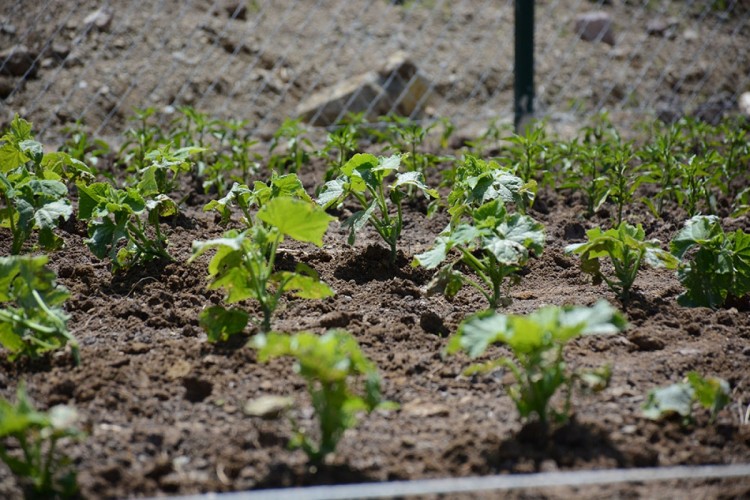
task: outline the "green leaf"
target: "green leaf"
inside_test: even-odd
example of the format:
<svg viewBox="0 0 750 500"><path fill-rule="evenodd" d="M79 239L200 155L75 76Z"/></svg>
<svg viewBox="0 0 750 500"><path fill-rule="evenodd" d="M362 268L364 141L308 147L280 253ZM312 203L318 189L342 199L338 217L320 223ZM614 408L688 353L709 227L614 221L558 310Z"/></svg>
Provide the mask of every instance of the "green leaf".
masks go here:
<svg viewBox="0 0 750 500"><path fill-rule="evenodd" d="M414 263L422 266L428 269L433 269L437 267L446 259L450 246L450 241L446 236L441 236L436 239L435 243L431 249L425 252L419 254L414 257Z"/></svg>
<svg viewBox="0 0 750 500"><path fill-rule="evenodd" d="M56 228L58 224L59 219L67 220L73 212L69 200L65 199L51 202L42 206L34 213L34 217L37 227L44 229L47 228Z"/></svg>
<svg viewBox="0 0 750 500"><path fill-rule="evenodd" d="M428 196L434 198L439 198L439 193L434 189L430 189L425 183L423 173L414 171L412 172L406 172L397 174L396 180L392 186L392 189L404 186L413 186L423 191Z"/></svg>
<svg viewBox="0 0 750 500"><path fill-rule="evenodd" d="M373 216L376 206L374 199L365 208L354 213L347 220L342 223L342 227L349 230L349 236L348 241L349 245L353 245L355 241L355 236L367 223Z"/></svg>
<svg viewBox="0 0 750 500"><path fill-rule="evenodd" d="M730 396L731 392L730 386L726 380L716 377L702 377L698 372L689 372L687 376L688 382L694 390L694 396L698 403L706 409L711 410L713 416L717 413L731 402Z"/></svg>
<svg viewBox="0 0 750 500"><path fill-rule="evenodd" d="M348 161L343 165L341 170L344 175L351 177L356 169L364 167L369 169L373 169L377 167L379 163L378 158L371 154L367 154L357 153Z"/></svg>
<svg viewBox="0 0 750 500"><path fill-rule="evenodd" d="M671 385L667 387L654 389L648 393L647 400L643 407L643 415L647 418L654 420L658 420L666 416L677 414L683 417L689 417L692 413L692 406L694 394L694 390L690 384L684 383Z"/></svg>
<svg viewBox="0 0 750 500"><path fill-rule="evenodd" d="M241 333L247 325L249 318L248 314L244 311L237 309L226 309L221 306L212 306L203 310L199 316L199 321L201 326L207 333L209 342L214 342L227 341L230 336Z"/></svg>
<svg viewBox="0 0 750 500"><path fill-rule="evenodd" d="M322 247L322 238L327 230L330 223L334 218L325 213L323 209L311 203L287 197L273 198L260 209L257 215L258 219L278 229L281 233L299 241L309 242Z"/></svg>
<svg viewBox="0 0 750 500"><path fill-rule="evenodd" d="M334 205L339 203L342 200L346 193L345 189L347 184L345 180L341 178L326 182L316 202L324 208L329 208Z"/></svg>
<svg viewBox="0 0 750 500"><path fill-rule="evenodd" d="M686 251L696 245L706 245L713 241L718 237L720 238L723 232L716 216L694 216L686 222L683 228L672 241L670 247L672 254L681 260Z"/></svg>
<svg viewBox="0 0 750 500"><path fill-rule="evenodd" d="M95 210L103 200L106 200L111 189L110 185L106 183L95 183L87 185L80 182L76 184L79 195L79 209L78 218L81 220L90 220L94 215Z"/></svg>
<svg viewBox="0 0 750 500"><path fill-rule="evenodd" d="M504 339L509 330L508 316L496 314L492 311L483 311L470 316L460 323L457 333L450 340L447 347L447 353L452 354L462 350L466 351L470 357L475 358L484 353L487 348L492 344Z"/></svg>
<svg viewBox="0 0 750 500"><path fill-rule="evenodd" d="M281 291L285 293L291 292L295 296L307 299L322 299L335 295L334 290L328 285L320 280L317 272L305 264L297 264L295 272L284 271L275 273L272 277L272 281L281 285Z"/></svg>

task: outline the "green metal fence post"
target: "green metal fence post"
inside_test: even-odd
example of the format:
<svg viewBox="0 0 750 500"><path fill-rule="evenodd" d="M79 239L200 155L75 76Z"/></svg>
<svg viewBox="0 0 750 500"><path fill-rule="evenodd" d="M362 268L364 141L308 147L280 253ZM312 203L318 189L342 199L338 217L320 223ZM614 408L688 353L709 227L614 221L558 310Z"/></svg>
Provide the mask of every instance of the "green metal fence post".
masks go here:
<svg viewBox="0 0 750 500"><path fill-rule="evenodd" d="M524 118L533 114L534 88L534 0L515 0L515 35L514 42L515 46L514 55L514 125L517 133L522 133L521 129L525 124Z"/></svg>

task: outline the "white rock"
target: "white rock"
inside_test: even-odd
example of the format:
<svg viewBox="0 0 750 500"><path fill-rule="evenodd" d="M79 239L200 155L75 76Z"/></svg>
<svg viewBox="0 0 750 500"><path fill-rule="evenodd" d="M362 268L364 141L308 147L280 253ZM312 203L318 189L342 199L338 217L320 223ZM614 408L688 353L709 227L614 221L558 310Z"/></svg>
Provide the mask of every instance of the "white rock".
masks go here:
<svg viewBox="0 0 750 500"><path fill-rule="evenodd" d="M91 13L84 19L83 23L86 27L95 26L100 31L104 31L108 29L112 21L113 13L111 9L103 7Z"/></svg>
<svg viewBox="0 0 750 500"><path fill-rule="evenodd" d="M750 117L750 92L745 92L740 95L739 99L738 106L741 112L746 116Z"/></svg>

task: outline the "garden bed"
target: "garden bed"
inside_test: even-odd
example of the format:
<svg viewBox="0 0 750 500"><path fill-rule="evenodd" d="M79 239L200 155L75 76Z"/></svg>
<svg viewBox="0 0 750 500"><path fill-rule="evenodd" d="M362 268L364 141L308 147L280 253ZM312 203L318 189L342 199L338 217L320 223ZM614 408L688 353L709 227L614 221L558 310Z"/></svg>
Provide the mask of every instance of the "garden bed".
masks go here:
<svg viewBox="0 0 750 500"><path fill-rule="evenodd" d="M750 462L750 425L740 421L737 403L749 400L750 306L747 296L717 309L680 307L675 299L684 291L673 270L645 268L638 274L630 302L625 307L605 284L594 285L580 269L578 256L564 253L565 245L584 241L588 228L609 227L615 210L610 202L587 218L581 194L543 187L528 214L545 226L545 251L526 265L517 284L508 289L512 302L499 311L526 315L544 305L591 305L603 298L624 311L630 326L621 334L574 339L564 352L572 369L612 364L612 381L601 393L574 395L572 419L542 432L534 422L524 425L504 388L503 372L471 376L461 374L470 363L468 356L443 354L450 337L465 317L487 306L484 297L466 286L451 300L424 292L434 273L411 265L412 257L429 249L450 219L444 211L427 218L425 201L404 204L404 228L395 265L388 265L389 250L369 225L349 247L346 232L334 221L320 248L287 240L280 246L276 266L291 270L298 261L310 265L337 294L324 300L283 299L272 321L273 330L288 332L347 329L381 372L384 397L401 405L397 410L376 410L346 432L335 453L321 466L311 468L303 451L287 449L293 430L288 420L248 417L243 410L248 401L267 395L291 396L296 403L290 413L303 428L313 429L316 424L303 379L291 372L292 363L283 359L260 364L245 335L212 345L198 323L202 308L221 303L223 292L206 290L208 254L188 264L193 241L220 237L225 232L214 213L202 210L212 195L196 193L191 182L184 180L174 198L186 200L179 215L162 222L174 263L156 260L112 274L109 261L96 259L86 245L87 225L73 217L58 230L66 245L49 255L50 266L71 295L64 307L71 317L68 327L80 343L81 364L75 367L68 349L37 360L1 361L0 394L12 400L18 383L25 380L30 396L40 409L63 403L76 407L88 436L63 448L75 463L82 495L89 498L163 495L294 486L512 473ZM732 389L732 403L711 422L709 412L696 410L692 422L670 419L655 421L644 418L641 408L650 389L678 382L691 370L725 379ZM664 248L683 226L685 211L672 207L657 219L640 203L626 207L626 220L644 225L648 238L659 238ZM750 481L701 482L700 493L707 497L741 497L750 494ZM299 172L309 194L320 184L328 162L316 158ZM20 491L5 467L0 467L0 496L12 498ZM621 485L616 494L654 496L664 486ZM749 217L722 217L724 229L750 231ZM6 229L1 230L0 255L10 254L11 239ZM261 312L250 299L239 304L257 318ZM342 221L355 207L346 204L334 214ZM440 182L439 169L429 170L428 184ZM482 360L508 352L492 346Z"/></svg>

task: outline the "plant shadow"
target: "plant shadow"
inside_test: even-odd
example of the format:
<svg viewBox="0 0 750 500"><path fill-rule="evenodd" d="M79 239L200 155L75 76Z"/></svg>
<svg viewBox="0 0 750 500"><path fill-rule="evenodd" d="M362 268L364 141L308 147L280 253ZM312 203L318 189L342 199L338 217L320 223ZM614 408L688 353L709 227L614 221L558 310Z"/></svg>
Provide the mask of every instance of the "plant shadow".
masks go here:
<svg viewBox="0 0 750 500"><path fill-rule="evenodd" d="M396 277L411 281L424 281L420 275L420 270L411 268L408 260L402 251L398 251L395 264L391 265L389 261L390 251L384 247L376 245L368 245L364 251L356 254L334 270L334 278L347 281L352 280L359 285L372 281L386 281Z"/></svg>
<svg viewBox="0 0 750 500"><path fill-rule="evenodd" d="M305 464L273 463L265 478L261 479L257 485L258 489L281 488L358 483L371 482L375 480L363 472L353 468L346 464L328 464L315 467Z"/></svg>
<svg viewBox="0 0 750 500"><path fill-rule="evenodd" d="M571 467L582 463L601 465L616 463L617 467L633 466L625 455L612 443L606 430L595 424L579 422L573 419L564 424L548 428L536 422L527 423L513 436L502 441L499 445L485 451L484 456L493 472L519 472L519 468L525 472L541 472L543 462L552 460L560 467Z"/></svg>

